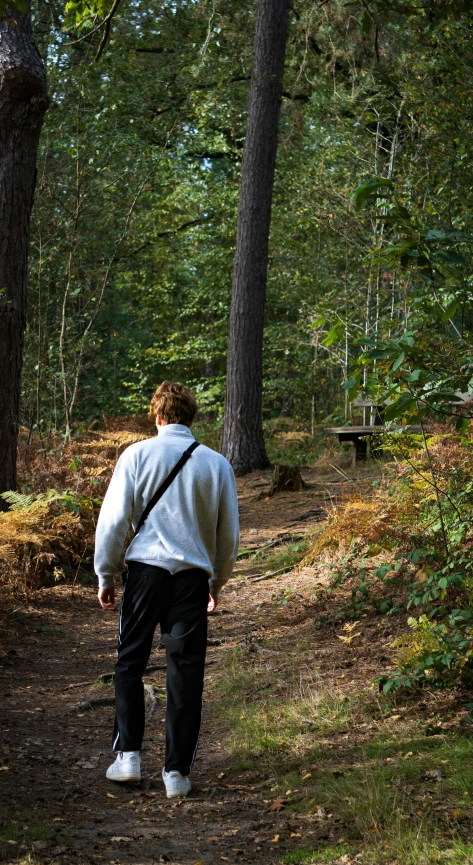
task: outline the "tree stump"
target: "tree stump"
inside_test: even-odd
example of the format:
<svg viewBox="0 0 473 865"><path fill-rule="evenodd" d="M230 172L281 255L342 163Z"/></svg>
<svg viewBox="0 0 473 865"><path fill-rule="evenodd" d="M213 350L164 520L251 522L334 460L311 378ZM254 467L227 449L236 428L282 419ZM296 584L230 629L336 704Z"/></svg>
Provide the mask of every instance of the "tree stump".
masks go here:
<svg viewBox="0 0 473 865"><path fill-rule="evenodd" d="M275 464L271 486L268 495L271 496L281 491L290 492L301 492L305 485L302 479L299 466L295 465L289 465Z"/></svg>

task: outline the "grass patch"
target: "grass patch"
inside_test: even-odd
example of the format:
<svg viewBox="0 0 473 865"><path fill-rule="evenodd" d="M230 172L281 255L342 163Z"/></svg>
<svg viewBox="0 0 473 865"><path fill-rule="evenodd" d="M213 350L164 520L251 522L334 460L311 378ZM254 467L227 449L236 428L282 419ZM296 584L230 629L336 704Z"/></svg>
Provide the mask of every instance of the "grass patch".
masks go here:
<svg viewBox="0 0 473 865"><path fill-rule="evenodd" d="M227 662L225 674L219 681L218 712L231 726L230 746L234 756L241 760L273 754L299 747L307 747L307 738L313 738L314 733L333 731L346 725L348 716L353 708L342 691L334 687L332 691L324 689L316 678L309 682L302 683L296 670L285 670L283 677L275 676L263 661L254 663L250 668L241 661L242 652L237 650ZM289 688L290 692L281 701L278 696Z"/></svg>
<svg viewBox="0 0 473 865"><path fill-rule="evenodd" d="M265 650L264 643L254 651L240 650L231 655L222 674L215 683L217 712L228 726L228 745L238 769L255 769L268 780L272 795L287 799L286 810L292 819L309 820L329 833L333 830L359 852L359 865L424 865L434 862L451 862L457 865L473 862L473 846L470 842L473 817L472 741L465 735L451 734L431 738L420 733L421 723L411 714L386 717L386 700L380 703L376 691L343 691L334 684L325 684L315 672L301 680L297 655L292 658L280 650ZM332 863L347 851L330 857L337 847L320 850L305 848L287 855L283 862Z"/></svg>
<svg viewBox="0 0 473 865"><path fill-rule="evenodd" d="M307 541L297 541L266 552L264 550L260 552L256 553L251 557L254 564L265 568L270 571L298 564L302 560L309 545Z"/></svg>
<svg viewBox="0 0 473 865"><path fill-rule="evenodd" d="M46 821L41 821L31 817L31 813L26 813L22 815L15 812L5 816L0 823L0 841L7 842L12 841L17 844L24 843L28 844L37 841L49 841L54 833L54 829L50 823Z"/></svg>
<svg viewBox="0 0 473 865"><path fill-rule="evenodd" d="M282 862L291 865L296 865L308 863L308 865L312 863L320 863L320 865L330 865L330 863L334 863L342 857L350 853L350 848L345 845L336 845L336 846L327 847L322 850L317 851L313 849L302 849L294 851L282 857Z"/></svg>

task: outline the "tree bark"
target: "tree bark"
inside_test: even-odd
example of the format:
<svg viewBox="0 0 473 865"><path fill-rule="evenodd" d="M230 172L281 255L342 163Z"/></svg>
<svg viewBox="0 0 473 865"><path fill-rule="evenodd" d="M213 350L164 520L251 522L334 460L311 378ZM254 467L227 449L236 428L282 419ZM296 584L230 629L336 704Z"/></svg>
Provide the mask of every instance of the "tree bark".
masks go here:
<svg viewBox="0 0 473 865"><path fill-rule="evenodd" d="M300 471L300 467L296 465L288 465L276 464L274 468L272 481L270 489L267 495L270 497L279 492L299 492L303 490L304 486Z"/></svg>
<svg viewBox="0 0 473 865"><path fill-rule="evenodd" d="M24 333L26 324L28 247L30 220L36 174L36 158L40 132L47 103L46 80L44 67L33 37L30 13L21 14L13 9L2 7L0 14L0 456L0 492L15 488L19 409Z"/></svg>
<svg viewBox="0 0 473 865"><path fill-rule="evenodd" d="M262 423L262 360L264 315L272 196L277 148L279 119L287 30L289 0L259 0L254 45L254 58L249 98L248 123L243 158L230 317L224 428L222 450L238 475L270 465L264 447Z"/></svg>

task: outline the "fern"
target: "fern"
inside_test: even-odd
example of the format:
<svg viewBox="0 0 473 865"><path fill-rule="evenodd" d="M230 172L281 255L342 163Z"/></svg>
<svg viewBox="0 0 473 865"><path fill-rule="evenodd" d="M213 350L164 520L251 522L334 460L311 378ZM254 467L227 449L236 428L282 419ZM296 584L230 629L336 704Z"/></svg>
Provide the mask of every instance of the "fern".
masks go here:
<svg viewBox="0 0 473 865"><path fill-rule="evenodd" d="M10 511L0 512L0 557L10 563L20 558L30 546L43 550L51 540L59 543L59 547L63 542L63 536L68 530L72 530L78 525L78 517L67 511L52 512L51 505L58 502L62 499L62 495L55 490L51 489L44 493L35 495L26 495L11 491L2 494L3 499L10 504Z"/></svg>
<svg viewBox="0 0 473 865"><path fill-rule="evenodd" d="M87 443L87 448L100 448L98 449L114 448L119 449L144 440L150 437L145 434L136 432L122 431L118 431L116 432L106 433L100 434L100 438Z"/></svg>
<svg viewBox="0 0 473 865"><path fill-rule="evenodd" d="M52 502L61 498L61 494L55 490L51 489L46 492L47 493L26 495L15 491L7 491L1 494L1 497L9 504L12 511L18 511L25 510L33 506L47 504Z"/></svg>

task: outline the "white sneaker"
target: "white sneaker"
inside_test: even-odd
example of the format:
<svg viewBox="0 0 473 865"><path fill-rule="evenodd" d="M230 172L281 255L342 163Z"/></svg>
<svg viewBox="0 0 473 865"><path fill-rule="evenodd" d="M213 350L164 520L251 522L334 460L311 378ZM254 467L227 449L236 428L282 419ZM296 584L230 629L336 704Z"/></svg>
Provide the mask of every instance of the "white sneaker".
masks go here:
<svg viewBox="0 0 473 865"><path fill-rule="evenodd" d="M134 781L141 781L141 772L139 752L118 752L117 757L114 763L110 765L106 773L106 779L117 782Z"/></svg>
<svg viewBox="0 0 473 865"><path fill-rule="evenodd" d="M167 798L181 798L187 796L191 789L191 783L189 777L185 777L178 770L172 770L168 773L163 768L162 775L166 790Z"/></svg>

